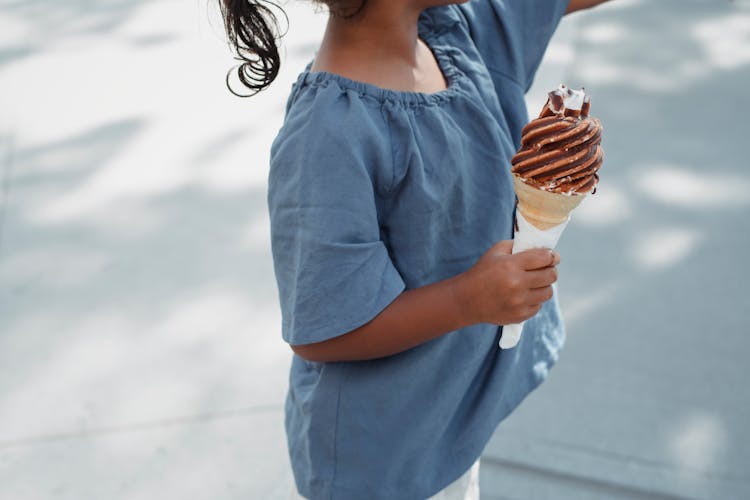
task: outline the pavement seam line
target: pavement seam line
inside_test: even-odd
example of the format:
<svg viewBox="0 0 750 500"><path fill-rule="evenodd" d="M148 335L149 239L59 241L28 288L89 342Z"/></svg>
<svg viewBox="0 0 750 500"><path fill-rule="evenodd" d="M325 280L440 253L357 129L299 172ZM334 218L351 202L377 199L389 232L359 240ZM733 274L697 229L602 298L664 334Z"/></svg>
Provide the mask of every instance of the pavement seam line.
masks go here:
<svg viewBox="0 0 750 500"><path fill-rule="evenodd" d="M149 420L127 424L99 427L85 430L45 434L0 441L0 449L4 449L19 446L42 444L66 440L94 437L152 429L220 420L248 416L256 414L283 410L283 405L276 404L272 405L268 404L233 410L190 415L161 419Z"/></svg>
<svg viewBox="0 0 750 500"><path fill-rule="evenodd" d="M617 492L640 495L651 500L693 500L689 497L686 497L622 484L608 480L599 478L585 476L553 469L546 467L533 465L512 460L495 457L487 457L483 456L481 460L483 464L492 465L525 471L548 477L553 477L563 481L578 483L600 488L612 490L613 493Z"/></svg>

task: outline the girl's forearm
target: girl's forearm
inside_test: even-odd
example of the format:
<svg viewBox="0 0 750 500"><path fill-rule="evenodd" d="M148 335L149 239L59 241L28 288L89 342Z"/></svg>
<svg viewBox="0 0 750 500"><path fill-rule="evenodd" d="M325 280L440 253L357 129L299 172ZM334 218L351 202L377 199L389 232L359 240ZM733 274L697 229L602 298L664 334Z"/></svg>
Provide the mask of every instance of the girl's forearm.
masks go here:
<svg viewBox="0 0 750 500"><path fill-rule="evenodd" d="M352 361L384 357L404 351L452 331L480 322L501 325L520 322L537 313L544 301L552 297L552 285L557 279L556 267L560 256L548 249L534 249L512 254L512 239L495 243L469 270L452 278L419 288L405 291L371 321L352 331L319 343L292 346L293 350L304 359L321 362Z"/></svg>
<svg viewBox="0 0 750 500"><path fill-rule="evenodd" d="M401 352L445 334L471 324L462 305L461 291L463 276L459 275L427 286L402 292L397 298L376 317L364 325L346 334L319 343L291 346L296 354L309 361L326 362L363 360L383 357Z"/></svg>

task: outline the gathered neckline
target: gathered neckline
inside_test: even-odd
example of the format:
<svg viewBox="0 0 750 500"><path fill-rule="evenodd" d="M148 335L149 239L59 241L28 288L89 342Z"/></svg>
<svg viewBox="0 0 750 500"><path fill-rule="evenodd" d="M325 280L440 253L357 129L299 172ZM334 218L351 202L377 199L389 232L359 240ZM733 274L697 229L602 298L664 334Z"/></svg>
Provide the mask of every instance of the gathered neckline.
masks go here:
<svg viewBox="0 0 750 500"><path fill-rule="evenodd" d="M438 36L423 13L420 17L418 27L419 37L423 40L434 56L447 84L446 88L433 93L428 93L412 91L403 91L381 87L370 83L351 79L342 75L326 71L310 72L313 61L308 63L298 79L298 83L314 86L323 86L334 83L343 89L359 93L361 97L370 97L382 102L389 102L399 103L409 106L436 105L449 100L455 95L459 88L462 75L447 52L446 48L439 43Z"/></svg>

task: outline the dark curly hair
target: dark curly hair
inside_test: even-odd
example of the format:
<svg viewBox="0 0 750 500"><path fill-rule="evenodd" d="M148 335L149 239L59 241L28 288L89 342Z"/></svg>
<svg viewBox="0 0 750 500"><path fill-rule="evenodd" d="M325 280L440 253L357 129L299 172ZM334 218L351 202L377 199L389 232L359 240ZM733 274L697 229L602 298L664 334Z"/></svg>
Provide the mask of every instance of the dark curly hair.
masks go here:
<svg viewBox="0 0 750 500"><path fill-rule="evenodd" d="M227 87L233 94L242 97L249 97L267 88L278 75L281 63L277 43L284 34L279 31L278 19L273 10L278 10L288 23L288 18L282 7L270 0L219 0L220 8L228 41L231 48L240 64L228 72L226 76ZM349 19L354 18L364 9L367 0L312 0L327 5L331 15ZM242 85L248 89L249 93L241 94L232 89L228 79L235 70Z"/></svg>

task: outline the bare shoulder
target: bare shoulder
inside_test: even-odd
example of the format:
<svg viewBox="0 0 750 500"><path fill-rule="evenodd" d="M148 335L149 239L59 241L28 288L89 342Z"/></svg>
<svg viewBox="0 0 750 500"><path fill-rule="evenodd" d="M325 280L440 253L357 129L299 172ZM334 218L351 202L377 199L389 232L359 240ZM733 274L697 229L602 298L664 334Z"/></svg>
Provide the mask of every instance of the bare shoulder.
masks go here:
<svg viewBox="0 0 750 500"><path fill-rule="evenodd" d="M416 67L372 54L358 53L346 50L332 50L322 47L316 55L310 70L312 72L326 72L336 74L355 81L366 83L382 88L396 91L419 92L431 93L443 90L447 84L440 68L429 48L422 43L418 54Z"/></svg>
<svg viewBox="0 0 750 500"><path fill-rule="evenodd" d="M345 51L334 53L321 50L317 53L310 72L326 72L336 74L351 80L370 84L384 88L391 88L398 83L398 73L394 67L385 63L381 60L362 54L357 54Z"/></svg>
<svg viewBox="0 0 750 500"><path fill-rule="evenodd" d="M568 6L566 10L566 14L593 7L600 4L604 3L610 0L570 0Z"/></svg>

